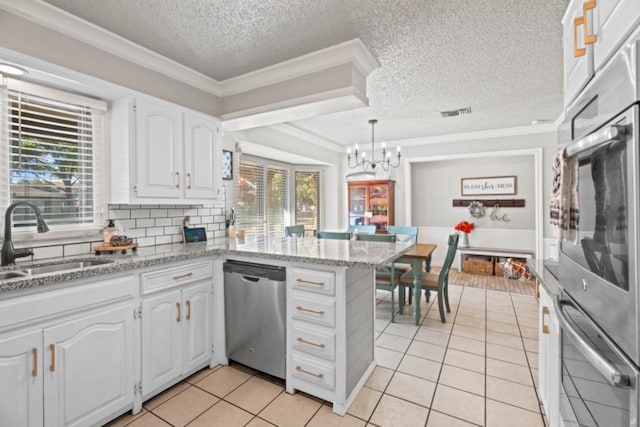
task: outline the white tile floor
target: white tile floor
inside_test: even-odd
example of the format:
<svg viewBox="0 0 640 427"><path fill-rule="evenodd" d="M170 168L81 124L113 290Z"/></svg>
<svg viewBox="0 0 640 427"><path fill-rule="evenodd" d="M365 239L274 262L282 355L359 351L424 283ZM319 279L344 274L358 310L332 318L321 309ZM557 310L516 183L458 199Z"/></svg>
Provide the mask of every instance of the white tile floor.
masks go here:
<svg viewBox="0 0 640 427"><path fill-rule="evenodd" d="M291 426L473 426L543 426L534 383L537 373L537 301L534 296L450 285L451 312L445 324L440 323L437 304L421 302L423 316L420 326L413 325L410 305L403 316L396 316L396 323L390 323L389 292L378 291L377 317L375 326L377 338L377 367L345 417L333 415L329 404L299 393L292 395L285 394L283 383L237 365L202 371L157 397L145 403L143 412L134 417L126 415L113 422L112 426L223 426L264 425Z"/></svg>

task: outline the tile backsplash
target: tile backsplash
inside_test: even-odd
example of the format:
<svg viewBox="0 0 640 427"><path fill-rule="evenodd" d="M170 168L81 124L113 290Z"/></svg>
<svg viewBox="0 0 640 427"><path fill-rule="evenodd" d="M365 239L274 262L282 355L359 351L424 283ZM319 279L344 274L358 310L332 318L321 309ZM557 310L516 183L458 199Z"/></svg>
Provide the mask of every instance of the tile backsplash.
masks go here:
<svg viewBox="0 0 640 427"><path fill-rule="evenodd" d="M109 205L107 218L114 219L119 235L125 235L135 240L140 247L183 242L182 227L185 216L189 216L189 226L194 227L205 227L208 241L226 237L225 220L225 202L221 201L206 205ZM91 254L93 247L102 243L102 234L85 242L39 245L34 251L33 260L76 255ZM28 257L15 260L19 262L28 262L32 259Z"/></svg>

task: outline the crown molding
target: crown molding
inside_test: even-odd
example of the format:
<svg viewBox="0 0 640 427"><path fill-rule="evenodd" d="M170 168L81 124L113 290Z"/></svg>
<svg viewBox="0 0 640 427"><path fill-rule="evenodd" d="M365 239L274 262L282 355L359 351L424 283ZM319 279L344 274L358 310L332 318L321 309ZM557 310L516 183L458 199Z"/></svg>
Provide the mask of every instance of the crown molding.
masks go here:
<svg viewBox="0 0 640 427"><path fill-rule="evenodd" d="M422 137L391 141L387 141L388 145L392 143L402 147L406 147L430 144L435 144L453 142L460 142L474 140L507 137L530 135L549 133L553 133L557 132L557 125L554 123L533 125L517 127L494 129L461 133L443 135L427 137Z"/></svg>
<svg viewBox="0 0 640 427"><path fill-rule="evenodd" d="M369 51L360 39L355 39L323 49L239 76L227 79L221 82L221 88L222 96L232 95L292 79L346 63L351 63L365 78L372 71L380 66L378 62Z"/></svg>
<svg viewBox="0 0 640 427"><path fill-rule="evenodd" d="M0 0L0 8L19 16L88 44L143 67L160 73L181 82L216 96L221 96L221 91L219 82L194 70L106 30L98 26L40 0Z"/></svg>

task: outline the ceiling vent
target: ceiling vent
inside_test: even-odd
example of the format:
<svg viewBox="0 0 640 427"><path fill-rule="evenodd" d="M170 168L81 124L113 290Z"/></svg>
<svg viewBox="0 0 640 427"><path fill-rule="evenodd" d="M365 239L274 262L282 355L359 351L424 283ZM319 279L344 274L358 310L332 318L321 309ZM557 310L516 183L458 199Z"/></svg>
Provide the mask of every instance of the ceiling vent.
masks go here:
<svg viewBox="0 0 640 427"><path fill-rule="evenodd" d="M454 110L442 111L439 112L442 117L450 117L462 115L471 114L472 111L471 107L466 107L458 109Z"/></svg>

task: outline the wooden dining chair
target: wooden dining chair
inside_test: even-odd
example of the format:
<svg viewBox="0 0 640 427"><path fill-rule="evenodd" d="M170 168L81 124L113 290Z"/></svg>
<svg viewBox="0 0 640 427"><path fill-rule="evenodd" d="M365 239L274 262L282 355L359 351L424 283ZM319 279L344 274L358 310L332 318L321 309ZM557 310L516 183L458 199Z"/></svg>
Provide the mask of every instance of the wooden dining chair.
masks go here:
<svg viewBox="0 0 640 427"><path fill-rule="evenodd" d="M348 231L353 234L360 234L358 233L367 234L375 234L376 232L376 226L374 225L350 225Z"/></svg>
<svg viewBox="0 0 640 427"><path fill-rule="evenodd" d="M395 322L395 290L398 286L400 274L395 271L393 262L388 266L383 266L376 269L375 278L376 290L385 290L391 292L391 322ZM386 242L396 242L396 235L392 234L356 234L356 240L363 241Z"/></svg>
<svg viewBox="0 0 640 427"><path fill-rule="evenodd" d="M290 237L294 234L295 234L300 237L304 237L304 225L295 225L291 226L286 226L285 229L285 237Z"/></svg>
<svg viewBox="0 0 640 427"><path fill-rule="evenodd" d="M448 275L456 253L459 236L457 233L449 236L448 241L448 250L443 264L439 274L424 272L419 273L418 280L422 289L429 291L434 291L438 293L438 305L441 321L442 323L446 323L445 311L444 310L446 305L446 311L450 313L450 308L448 296ZM399 285L408 288L410 293L413 290L414 282L414 271L408 271L400 276ZM427 295L424 296L428 303ZM421 302L415 301L416 305Z"/></svg>
<svg viewBox="0 0 640 427"><path fill-rule="evenodd" d="M339 232L321 231L317 231L315 236L319 239L323 239L346 240L350 240L351 238L351 233L349 232Z"/></svg>
<svg viewBox="0 0 640 427"><path fill-rule="evenodd" d="M419 228L416 226L401 226L389 225L387 228L387 232L391 234L396 234L398 242L408 242L416 244L418 241L418 234ZM411 270L411 266L407 264L403 263L395 263L395 267L396 273L403 274ZM411 304L411 293L409 293L409 304ZM403 304L407 303L403 300Z"/></svg>

